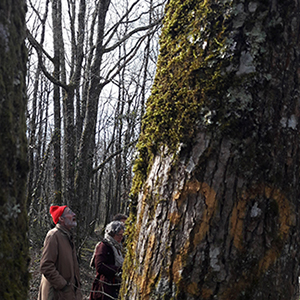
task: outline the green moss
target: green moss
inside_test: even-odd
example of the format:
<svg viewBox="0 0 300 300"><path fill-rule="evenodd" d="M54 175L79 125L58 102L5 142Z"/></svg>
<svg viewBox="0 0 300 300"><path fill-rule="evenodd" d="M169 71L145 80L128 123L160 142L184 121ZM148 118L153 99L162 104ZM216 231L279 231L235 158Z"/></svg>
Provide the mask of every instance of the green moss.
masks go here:
<svg viewBox="0 0 300 300"><path fill-rule="evenodd" d="M152 165L153 157L163 148L174 154L180 144L192 144L198 130L210 131L215 141L227 135L232 141L237 140L237 151L243 154L244 160L237 162L237 167L244 165L242 172L246 172L250 162L263 161L269 165L273 162L257 156L257 149L261 148L259 153L266 153L265 142L269 124L263 118L259 120L262 106L267 111L273 109L274 104L270 95L280 93L278 85L273 86L272 90L265 87L270 85L271 76L265 62L269 62L271 44L276 42L272 33L278 26L282 26L281 16L269 14L268 2L256 3L247 3L229 0L217 1L174 0L168 2L160 42L160 54L157 66L157 72L151 95L147 102L146 112L142 122L142 131L137 147L140 154L134 165L135 177L133 181L132 194L139 192ZM263 131L265 136L256 136L258 130ZM252 139L249 148L249 141L245 139ZM263 91L269 91L264 96ZM269 167L262 166L261 170Z"/></svg>
<svg viewBox="0 0 300 300"><path fill-rule="evenodd" d="M138 191L144 181L151 166L151 161L154 155L163 147L167 147L171 152L175 152L180 143L189 143L195 135L195 131L199 125L210 125L207 117L210 112L212 104L223 95L230 80L230 74L222 75L222 67L229 64L231 55L225 60L227 46L224 34L226 21L224 17L220 18L220 10L225 8L221 5L214 5L197 1L185 1L178 4L171 0L166 10L166 16L160 42L161 46L156 77L150 98L148 99L146 113L143 120L142 131L138 145L139 155L134 167L135 177L133 187L133 192ZM214 34L215 38L209 39Z"/></svg>

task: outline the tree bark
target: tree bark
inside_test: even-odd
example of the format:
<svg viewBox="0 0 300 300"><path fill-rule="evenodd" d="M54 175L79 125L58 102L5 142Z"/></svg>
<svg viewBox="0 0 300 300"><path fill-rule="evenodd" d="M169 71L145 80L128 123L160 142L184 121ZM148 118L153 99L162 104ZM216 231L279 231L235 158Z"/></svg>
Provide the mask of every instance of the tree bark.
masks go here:
<svg viewBox="0 0 300 300"><path fill-rule="evenodd" d="M27 184L27 201L26 203L29 214L30 215L32 211L32 207L33 195L35 192L36 183L38 176L38 172L36 167L37 163L37 154L35 149L37 140L38 125L38 110L39 104L43 101L39 97L38 93L39 91L41 71L40 63L38 61L38 65L34 73L33 80L33 91L31 99L31 113L30 124L28 130L29 132L28 137L29 141L28 150L29 172ZM48 3L46 3L45 6L46 7L45 12L42 18L42 30L40 42L40 45L43 46L45 39L45 24L47 19L48 13Z"/></svg>
<svg viewBox="0 0 300 300"><path fill-rule="evenodd" d="M103 51L104 51L103 45L105 22L107 11L111 0L106 0L101 2L99 6L98 25L95 59L91 67L92 78L89 90L89 96L87 100L87 106L83 131L80 142L80 146L78 152L78 162L76 172L75 185L76 199L76 203L74 203L74 210L77 214L78 220L82 224L81 228L77 228L78 237L79 242L87 232L87 225L85 221L87 217L86 214L87 210L84 204L87 200L86 198L89 194L90 184L90 180L92 177L93 158L95 149L95 144L96 124L98 109L99 96L101 92L103 85L100 80L100 72L102 64Z"/></svg>
<svg viewBox="0 0 300 300"><path fill-rule="evenodd" d="M27 233L28 229L26 203L26 182L28 170L26 130L26 88L25 84L27 53L24 42L25 36L25 19L26 5L24 0L14 1L2 1L0 7L0 67L0 98L0 156L1 160L0 175L0 295L0 299L26 299L28 290L29 274L27 269L29 261L28 252L28 244Z"/></svg>
<svg viewBox="0 0 300 300"><path fill-rule="evenodd" d="M187 1L169 1L162 32L157 74L151 96L148 101L139 143L139 156L135 164L135 176L132 191L133 209L128 251L123 269L124 277L121 294L123 299L217 299L221 300L246 299L258 300L273 299L298 299L299 255L299 155L299 30L300 26L299 1L264 1L256 2L234 1Z"/></svg>
<svg viewBox="0 0 300 300"><path fill-rule="evenodd" d="M53 165L54 189L54 194L55 196L53 201L55 204L62 205L62 194L61 157L61 135L62 137L61 128L61 103L60 98L61 92L59 86L53 83L53 95L54 117L54 133L53 146L54 150ZM53 32L53 36L54 44L53 42L54 52L53 62L54 70L53 75L59 82L61 75L60 73L61 69L61 43L57 42L62 38L62 34L60 34L61 26L61 2L56 0L52 2L52 16Z"/></svg>

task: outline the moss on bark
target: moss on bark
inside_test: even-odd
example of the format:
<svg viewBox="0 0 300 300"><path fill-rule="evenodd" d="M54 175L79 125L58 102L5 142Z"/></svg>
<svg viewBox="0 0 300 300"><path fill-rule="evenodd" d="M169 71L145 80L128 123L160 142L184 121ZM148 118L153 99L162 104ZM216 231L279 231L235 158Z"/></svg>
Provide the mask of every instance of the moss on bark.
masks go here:
<svg viewBox="0 0 300 300"><path fill-rule="evenodd" d="M166 14L160 42L161 46L156 77L143 121L142 131L138 145L139 155L134 167L135 174L132 191L133 206L137 207L137 217L129 242L132 246L124 266L124 272L129 274L123 287L124 299L137 299L141 294L143 299L254 299L292 299L297 291L298 266L293 266L298 257L294 248L297 243L298 221L295 217L299 210L299 123L299 24L298 3L291 1L268 1L224 0L218 1L170 0L166 8ZM160 254L146 255L148 245ZM212 193L208 199L204 192L204 187Z"/></svg>
<svg viewBox="0 0 300 300"><path fill-rule="evenodd" d="M264 170L271 169L274 162L272 158L266 158L265 154L277 133L277 126L270 128L270 122L277 122L281 117L282 108L286 110L286 122L289 122L290 112L299 106L295 92L296 84L282 85L282 71L287 73L286 79L291 81L295 68L290 68L291 58L296 58L294 52L297 40L291 40L297 33L296 23L297 15L293 10L293 1L280 3L275 8L270 0L261 2L223 0L219 1L171 0L167 6L160 43L160 54L157 66L157 72L151 95L147 102L147 108L138 145L139 155L134 167L135 176L132 191L133 195L137 193L145 180L152 164L153 157L164 148L174 154L180 145L191 146L199 129L212 132L216 141L226 136L236 142L236 150L243 154L236 167L245 172L252 171L266 177ZM276 178L281 181L280 172L269 174L271 182ZM296 21L284 27L283 20L288 16ZM286 97L291 98L288 109L283 105ZM257 165L257 160L263 160L265 164ZM278 53L279 47L283 52L283 56ZM291 37L286 36L291 31ZM218 148L218 141L214 144Z"/></svg>

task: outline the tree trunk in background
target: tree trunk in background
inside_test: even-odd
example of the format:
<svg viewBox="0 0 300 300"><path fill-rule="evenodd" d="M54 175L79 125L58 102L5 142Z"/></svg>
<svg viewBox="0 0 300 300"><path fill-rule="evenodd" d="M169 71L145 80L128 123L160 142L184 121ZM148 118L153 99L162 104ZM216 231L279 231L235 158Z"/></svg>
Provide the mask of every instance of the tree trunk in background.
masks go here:
<svg viewBox="0 0 300 300"><path fill-rule="evenodd" d="M36 194L36 188L35 183L37 182L38 172L37 168L35 167L37 160L37 156L35 152L36 142L38 128L37 124L38 124L38 108L39 104L42 100L40 95L38 94L39 90L39 85L41 84L40 75L42 71L40 64L38 61L38 65L33 77L34 85L33 92L31 109L32 111L30 121L28 139L29 137L28 148L29 174L27 184L27 210L31 216L33 206L32 203L35 197L34 194ZM45 24L47 19L48 13L47 8L46 11L41 19L42 21L42 30L40 42L40 45L43 45L45 40Z"/></svg>
<svg viewBox="0 0 300 300"><path fill-rule="evenodd" d="M60 88L57 84L53 84L53 95L54 117L54 129L53 146L54 150L53 165L54 187L54 198L53 203L58 205L62 205L62 187L61 164L61 135L62 137L61 128L61 119L60 96ZM61 36L60 32L61 18L61 3L57 1L52 1L52 16L53 32L53 36L54 44L53 42L54 51L53 64L54 68L53 75L59 82L60 78L60 65L61 43L58 42Z"/></svg>
<svg viewBox="0 0 300 300"><path fill-rule="evenodd" d="M84 115L83 108L85 105L85 100L81 99L80 92L80 87L81 83L80 82L82 76L84 78L82 63L83 65L84 54L85 56L83 48L85 42L86 20L86 4L85 0L80 0L79 5L78 19L77 44L75 40L75 35L76 29L74 25L72 26L72 30L74 37L72 42L72 46L75 47L74 51L75 55L73 55L75 62L73 71L72 76L72 81L75 82L76 107L76 121L75 125L76 135L76 149L78 149L83 126L83 119ZM75 6L75 1L73 5ZM76 23L74 19L74 24Z"/></svg>
<svg viewBox="0 0 300 300"><path fill-rule="evenodd" d="M26 125L26 88L25 83L27 54L24 42L25 34L25 16L26 6L25 1L21 0L15 1L2 1L0 7L0 68L0 156L1 160L0 175L0 286L0 299L26 299L28 290L29 274L27 269L29 261L28 251L27 228L28 230L26 203L26 182L28 169L27 154Z"/></svg>
<svg viewBox="0 0 300 300"><path fill-rule="evenodd" d="M189 1L175 0L168 3L161 39L161 48L156 78L148 104L139 143L139 155L135 165L135 177L132 191L136 212L136 221L130 228L128 254L123 268L124 278L121 294L123 299L214 299L223 300L246 299L257 300L298 299L299 255L299 201L300 193L299 170L299 107L300 103L299 92L299 30L300 26L299 1Z"/></svg>
<svg viewBox="0 0 300 300"><path fill-rule="evenodd" d="M65 201L68 205L73 207L78 205L73 202L76 202L75 197L75 149L76 137L74 123L74 90L72 86L67 89L64 99L64 106L65 116L64 120L65 124L64 145L64 152L66 165L65 166Z"/></svg>
<svg viewBox="0 0 300 300"><path fill-rule="evenodd" d="M90 187L90 180L92 177L93 161L95 146L96 123L98 110L99 96L103 87L99 77L102 64L103 51L104 51L103 45L105 22L106 15L111 0L105 0L100 3L99 8L96 49L95 50L95 59L91 67L91 72L93 76L91 80L91 84L89 90L89 96L87 102L87 107L83 131L80 142L80 146L78 152L78 162L76 166L75 187L76 201L74 201L73 210L77 214L78 222L83 225L77 227L77 246L80 242L87 233L88 227L85 221L87 217L86 214L87 211L86 206L88 199Z"/></svg>

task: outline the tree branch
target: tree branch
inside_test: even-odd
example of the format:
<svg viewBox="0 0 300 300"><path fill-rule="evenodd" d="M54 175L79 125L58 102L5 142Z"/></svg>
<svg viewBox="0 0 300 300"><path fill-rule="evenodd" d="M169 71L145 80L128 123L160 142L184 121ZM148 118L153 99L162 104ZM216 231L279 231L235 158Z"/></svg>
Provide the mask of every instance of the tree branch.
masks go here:
<svg viewBox="0 0 300 300"><path fill-rule="evenodd" d="M148 33L148 34L141 37L139 39L136 43L135 47L132 48L131 51L124 56L120 58L113 68L109 71L106 77L104 83L103 81L103 86L104 86L113 80L119 73L128 63L128 62L134 58L136 53L140 47L142 43L146 38L148 36L154 33L156 31L155 30ZM123 61L124 59L124 61L120 66L120 62ZM113 71L116 69L117 69L114 74ZM109 75L112 74L111 76Z"/></svg>
<svg viewBox="0 0 300 300"><path fill-rule="evenodd" d="M42 56L42 52L53 64L53 59L43 48L36 40L29 31L28 29L27 32L27 38L31 45L36 49L40 65L41 68L44 74L52 83L57 85L61 87L67 91L70 87L67 85L58 80L49 73L46 68L43 62Z"/></svg>
<svg viewBox="0 0 300 300"><path fill-rule="evenodd" d="M93 175L94 174L104 167L105 165L106 164L117 155L121 153L124 149L125 148L127 148L133 145L138 141L136 140L135 140L130 143L124 146L124 147L113 153L107 158L99 165L95 168L92 171Z"/></svg>
<svg viewBox="0 0 300 300"><path fill-rule="evenodd" d="M163 17L161 17L161 18L150 24L149 25L136 28L127 34L125 36L112 46L104 49L103 53L107 53L114 50L115 49L119 46L125 41L133 35L138 32L147 30L152 28L162 23Z"/></svg>

